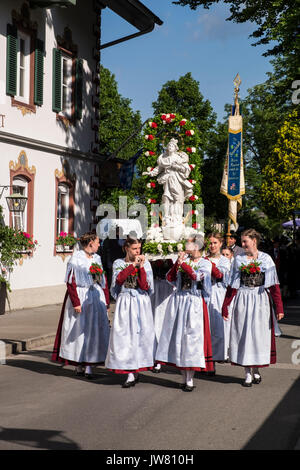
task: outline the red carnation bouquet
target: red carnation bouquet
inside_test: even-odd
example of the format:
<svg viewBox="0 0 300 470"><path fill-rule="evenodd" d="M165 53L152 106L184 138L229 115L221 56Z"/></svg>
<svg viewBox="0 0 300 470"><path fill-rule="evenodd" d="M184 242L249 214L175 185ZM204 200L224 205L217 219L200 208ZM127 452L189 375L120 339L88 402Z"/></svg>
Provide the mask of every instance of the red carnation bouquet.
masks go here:
<svg viewBox="0 0 300 470"><path fill-rule="evenodd" d="M257 262L257 261L253 261L246 265L242 263L239 269L242 273L251 274L261 273L260 264L262 264Z"/></svg>
<svg viewBox="0 0 300 470"><path fill-rule="evenodd" d="M103 274L103 269L100 265L96 263L92 263L89 269L89 271L93 278L94 282L100 282L102 274Z"/></svg>

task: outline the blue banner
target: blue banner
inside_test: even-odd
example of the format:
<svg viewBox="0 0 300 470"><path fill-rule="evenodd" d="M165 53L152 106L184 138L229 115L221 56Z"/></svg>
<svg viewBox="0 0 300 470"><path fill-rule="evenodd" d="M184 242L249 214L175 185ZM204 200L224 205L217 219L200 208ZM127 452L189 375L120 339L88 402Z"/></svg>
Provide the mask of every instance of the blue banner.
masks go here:
<svg viewBox="0 0 300 470"><path fill-rule="evenodd" d="M134 172L135 165L137 160L140 156L142 153L143 149L140 149L134 156L123 164L120 170L119 176L120 186L124 189L131 189Z"/></svg>
<svg viewBox="0 0 300 470"><path fill-rule="evenodd" d="M228 185L227 189L229 197L234 198L240 196L240 181L241 165L242 151L241 153L242 145L242 131L236 133L230 132L229 135L229 145L228 168Z"/></svg>

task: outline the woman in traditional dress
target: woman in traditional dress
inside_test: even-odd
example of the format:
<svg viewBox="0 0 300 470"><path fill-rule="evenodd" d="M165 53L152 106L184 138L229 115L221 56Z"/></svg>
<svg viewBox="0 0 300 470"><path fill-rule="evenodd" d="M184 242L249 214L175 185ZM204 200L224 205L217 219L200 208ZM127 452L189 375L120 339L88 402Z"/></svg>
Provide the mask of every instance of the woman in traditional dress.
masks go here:
<svg viewBox="0 0 300 470"><path fill-rule="evenodd" d="M166 311L169 299L173 291L173 287L166 279L166 275L173 265L173 262L171 258L165 259L158 259L151 262L152 269L153 273L154 283L154 291L151 296L151 301L153 314L156 344L158 344ZM161 364L157 363L151 372L155 373L159 373L161 370Z"/></svg>
<svg viewBox="0 0 300 470"><path fill-rule="evenodd" d="M112 296L116 299L116 303L107 356L105 364L108 369L120 374L128 374L127 378L122 388L130 388L138 382L138 372L151 369L154 364L155 342L155 336L153 318L150 296L153 291L153 276L150 264L141 253L141 241L127 237L124 246L126 254L125 259L119 259L114 262L111 290Z"/></svg>
<svg viewBox="0 0 300 470"><path fill-rule="evenodd" d="M224 300L229 277L230 267L230 262L225 256L221 255L221 249L224 241L222 235L218 232L213 232L208 235L209 245L209 252L207 258L212 264L212 288L211 295L209 299L208 306L212 344L213 360L222 362L228 360L228 354L230 327L230 314L226 323L223 321L222 314L222 307Z"/></svg>
<svg viewBox="0 0 300 470"><path fill-rule="evenodd" d="M163 364L170 364L180 369L182 376L182 383L181 387L183 391L190 392L194 389L193 380L194 372L213 369L208 313L206 303L211 291L211 262L202 258L203 238L197 238L195 242L186 243L186 250L190 253L190 258L186 260L186 253L181 251L176 262L167 275L167 280L176 287L171 296L167 307L161 334L156 353L156 360Z"/></svg>
<svg viewBox="0 0 300 470"><path fill-rule="evenodd" d="M221 251L222 255L229 259L230 263L230 267L232 263L234 258L234 254L233 249L229 246L223 246Z"/></svg>
<svg viewBox="0 0 300 470"><path fill-rule="evenodd" d="M245 367L245 379L242 386L250 387L252 383L258 384L262 381L259 368L276 363L276 354L275 335L281 334L277 322L284 317L282 300L275 265L271 257L267 254L258 250L260 235L253 229L247 229L242 234L241 239L245 254L236 256L233 263L228 287L222 309L224 320L228 320L228 307L232 301L232 312L230 342L230 359L233 364Z"/></svg>
<svg viewBox="0 0 300 470"><path fill-rule="evenodd" d="M104 272L100 276L99 281L95 281L90 270L92 264L96 264L98 269L103 272L101 258L96 253L100 245L98 236L90 231L79 238L82 249L73 254L67 266L65 280L67 288L57 332L52 356L52 360L67 364L76 365L76 374L80 376L84 375L89 379L95 378L92 373L92 365L103 363L106 357L110 330L107 309L109 299Z"/></svg>

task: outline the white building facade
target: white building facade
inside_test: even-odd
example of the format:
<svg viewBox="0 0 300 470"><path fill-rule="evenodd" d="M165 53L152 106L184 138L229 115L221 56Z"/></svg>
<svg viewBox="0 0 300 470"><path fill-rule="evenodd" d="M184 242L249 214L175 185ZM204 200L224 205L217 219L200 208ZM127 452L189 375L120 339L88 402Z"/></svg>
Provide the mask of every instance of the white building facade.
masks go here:
<svg viewBox="0 0 300 470"><path fill-rule="evenodd" d="M0 78L0 186L10 186L1 199L5 224L16 228L20 227L38 241L38 246L30 257L26 253L15 267L9 279L12 291L8 296L10 310L62 302L65 290L64 279L67 261L71 255L71 251L60 252L55 244L57 235L62 231L70 233L76 237L96 228L96 209L99 202L99 193L101 181L101 160L98 142L99 116L99 76L101 9L109 5L109 1L105 0L105 5L96 0L74 0L58 2L11 0L2 0L0 8L0 55L1 59ZM23 193L28 199L24 215L9 213L4 197L13 191ZM144 7L138 0L127 4L136 8ZM117 14L118 2L112 1L112 8Z"/></svg>

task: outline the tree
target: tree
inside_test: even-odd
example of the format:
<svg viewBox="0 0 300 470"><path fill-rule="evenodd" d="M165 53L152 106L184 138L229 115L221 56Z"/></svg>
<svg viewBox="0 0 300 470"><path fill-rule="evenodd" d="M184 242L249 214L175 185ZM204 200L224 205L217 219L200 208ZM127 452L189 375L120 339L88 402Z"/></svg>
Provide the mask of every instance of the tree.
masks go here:
<svg viewBox="0 0 300 470"><path fill-rule="evenodd" d="M127 160L135 155L138 150L142 147L142 139L140 134L140 130L142 125L140 111L133 111L130 106L131 100L120 95L118 91L118 86L114 74L101 65L100 72L100 125L99 129L100 147L101 154L108 156L115 153L118 149L132 134L137 133L117 154L117 158ZM113 203L117 208L119 196L127 196L130 204L135 200L136 192L136 188L133 187L131 191L125 190L118 188L103 190L101 194L101 202Z"/></svg>
<svg viewBox="0 0 300 470"><path fill-rule="evenodd" d="M275 215L279 218L291 217L294 210L299 209L300 205L300 141L299 110L295 109L289 116L280 129L277 135L278 139L271 156L263 171L262 196L263 202L268 212Z"/></svg>
<svg viewBox="0 0 300 470"><path fill-rule="evenodd" d="M208 134L215 124L216 120L216 116L210 103L209 100L204 100L199 88L200 84L192 76L190 72L176 80L172 80L165 83L160 91L159 91L157 100L151 104L155 115L163 113L171 113L180 114L192 122L194 126L198 129L200 138L200 149L203 153L205 151L208 140Z"/></svg>
<svg viewBox="0 0 300 470"><path fill-rule="evenodd" d="M228 122L224 122L222 123L218 123L214 131L210 133L210 136L206 151L205 157L203 161L203 177L202 192L205 215L205 220L212 218L215 222L227 219L228 206L228 202L226 197L220 193L220 188L226 156L228 143Z"/></svg>

